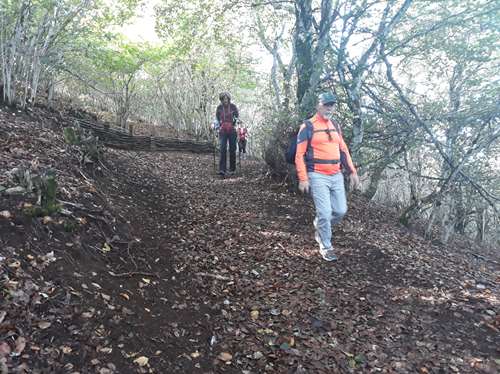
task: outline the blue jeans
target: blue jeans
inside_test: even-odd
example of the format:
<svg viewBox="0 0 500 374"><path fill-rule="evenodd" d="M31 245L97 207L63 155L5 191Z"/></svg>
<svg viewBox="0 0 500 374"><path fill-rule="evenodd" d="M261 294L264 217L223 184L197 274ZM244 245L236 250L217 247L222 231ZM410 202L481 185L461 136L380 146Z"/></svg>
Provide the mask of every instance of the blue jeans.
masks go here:
<svg viewBox="0 0 500 374"><path fill-rule="evenodd" d="M332 240L332 225L339 223L347 211L347 206L343 175L341 172L331 175L327 175L315 172L308 172L310 188L316 211L316 228L324 248L328 249L332 247L331 238Z"/></svg>
<svg viewBox="0 0 500 374"><path fill-rule="evenodd" d="M227 158L227 145L229 142L229 155L230 171L233 172L236 170L236 144L237 136L236 131L228 132L221 131L219 134L220 146L220 154L219 171L224 173L226 172Z"/></svg>

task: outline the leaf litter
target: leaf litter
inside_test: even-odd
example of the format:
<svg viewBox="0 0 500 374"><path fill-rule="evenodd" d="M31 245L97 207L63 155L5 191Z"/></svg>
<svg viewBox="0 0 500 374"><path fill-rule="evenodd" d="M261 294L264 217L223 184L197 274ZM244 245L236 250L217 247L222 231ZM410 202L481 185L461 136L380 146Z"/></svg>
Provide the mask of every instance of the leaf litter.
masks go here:
<svg viewBox="0 0 500 374"><path fill-rule="evenodd" d="M213 168L211 157L173 153L131 153L107 150L104 167L80 170L72 149L63 143L59 125L69 120L63 114L36 110L31 118L0 113L3 128L11 135L0 142L0 185L11 187L4 172L36 161L42 167L51 165L57 169L60 199L69 202L67 215L35 218L24 217L21 209L37 200L29 196L1 197L0 246L2 301L0 308L0 372L28 370L34 373L58 372L137 373L158 372L242 373L422 372L497 372L499 367L499 269L470 257L468 244L455 243L447 247L434 244L397 225L395 216L355 195L350 197L349 215L333 233L340 260L337 264L324 263L318 255L312 232L312 204L308 199L289 194L264 176L257 161L244 162L238 176L222 180L207 172ZM21 153L11 149L29 150Z"/></svg>

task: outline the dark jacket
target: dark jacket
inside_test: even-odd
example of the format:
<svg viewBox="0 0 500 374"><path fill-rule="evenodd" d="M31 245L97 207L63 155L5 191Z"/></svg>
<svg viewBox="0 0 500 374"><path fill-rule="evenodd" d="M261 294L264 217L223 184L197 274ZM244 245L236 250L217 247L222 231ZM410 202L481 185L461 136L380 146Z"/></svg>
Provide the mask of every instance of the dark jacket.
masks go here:
<svg viewBox="0 0 500 374"><path fill-rule="evenodd" d="M229 103L229 107L224 107L222 103L217 107L216 112L216 118L220 124L221 126L225 123L230 123L234 126L236 123L237 118L238 120L239 114L236 105Z"/></svg>

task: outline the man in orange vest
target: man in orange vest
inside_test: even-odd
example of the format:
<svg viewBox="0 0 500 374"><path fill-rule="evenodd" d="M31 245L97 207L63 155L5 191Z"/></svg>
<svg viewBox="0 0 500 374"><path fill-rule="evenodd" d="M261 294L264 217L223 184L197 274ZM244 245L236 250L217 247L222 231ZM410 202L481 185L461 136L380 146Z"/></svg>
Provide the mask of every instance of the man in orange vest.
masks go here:
<svg viewBox="0 0 500 374"><path fill-rule="evenodd" d="M349 176L351 187L356 188L359 184L359 178L342 135L340 128L331 118L336 101L335 95L329 92L319 94L316 114L302 125L297 136L297 146L295 162L299 183L299 190L303 193L311 192L317 214L314 220L315 238L319 245L321 256L327 261L333 261L338 260L332 248L332 225L339 223L347 211L347 206L343 175L342 171L346 172Z"/></svg>

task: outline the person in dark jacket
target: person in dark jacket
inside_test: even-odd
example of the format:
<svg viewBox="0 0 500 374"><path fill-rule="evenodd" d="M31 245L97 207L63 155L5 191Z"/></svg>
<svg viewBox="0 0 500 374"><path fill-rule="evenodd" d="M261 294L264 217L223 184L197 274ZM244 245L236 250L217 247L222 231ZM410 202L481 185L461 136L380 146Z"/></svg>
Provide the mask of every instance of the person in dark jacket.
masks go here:
<svg viewBox="0 0 500 374"><path fill-rule="evenodd" d="M220 126L219 130L220 150L219 174L223 176L227 173L227 147L229 143L229 170L228 174L234 174L236 167L236 152L237 134L235 125L238 120L239 115L237 107L231 101L231 95L227 92L222 92L219 97L221 103L216 110L216 118Z"/></svg>

